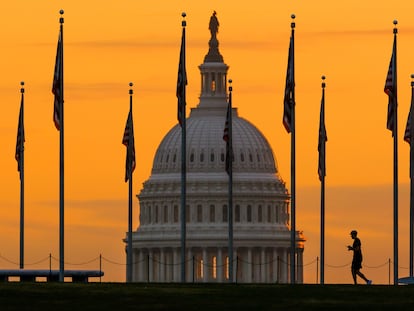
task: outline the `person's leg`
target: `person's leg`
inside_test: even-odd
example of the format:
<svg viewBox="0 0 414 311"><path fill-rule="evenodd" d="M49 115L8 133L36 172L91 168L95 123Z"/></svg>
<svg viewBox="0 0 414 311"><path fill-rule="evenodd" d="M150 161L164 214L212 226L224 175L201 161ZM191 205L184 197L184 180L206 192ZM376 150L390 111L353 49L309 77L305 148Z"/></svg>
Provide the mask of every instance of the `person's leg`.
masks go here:
<svg viewBox="0 0 414 311"><path fill-rule="evenodd" d="M357 276L356 278L357 269L356 271L353 267L351 270L353 279L354 281L355 286L357 283Z"/></svg>
<svg viewBox="0 0 414 311"><path fill-rule="evenodd" d="M368 283L370 281L364 276L366 275L362 274L359 270L356 270L356 275L360 276L360 277Z"/></svg>

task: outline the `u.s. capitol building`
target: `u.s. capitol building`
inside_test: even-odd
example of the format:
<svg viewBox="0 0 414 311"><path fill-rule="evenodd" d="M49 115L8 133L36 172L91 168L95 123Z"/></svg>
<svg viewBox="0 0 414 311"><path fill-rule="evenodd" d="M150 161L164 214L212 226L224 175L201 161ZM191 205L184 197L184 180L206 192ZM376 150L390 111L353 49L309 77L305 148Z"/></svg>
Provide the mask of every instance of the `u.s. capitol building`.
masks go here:
<svg viewBox="0 0 414 311"><path fill-rule="evenodd" d="M227 106L227 75L228 69L218 48L217 31L212 31L212 36L209 42L209 50L199 68L201 73L201 92L199 104L192 110L186 121L187 140L186 145L187 168L186 199L186 282L229 282L228 238L228 175L225 170L226 145L223 135ZM289 208L290 196L284 182L279 175L273 152L265 136L249 121L239 116L237 108L233 108L232 115L233 149L234 153L233 170L233 281L241 283L290 283L290 245ZM180 214L181 180L181 128L178 123L163 138L155 154L151 175L138 196L140 207L140 226L133 234L133 282L181 282L181 231ZM299 230L296 234L297 269L296 273L297 283L303 283L303 265L304 237Z"/></svg>

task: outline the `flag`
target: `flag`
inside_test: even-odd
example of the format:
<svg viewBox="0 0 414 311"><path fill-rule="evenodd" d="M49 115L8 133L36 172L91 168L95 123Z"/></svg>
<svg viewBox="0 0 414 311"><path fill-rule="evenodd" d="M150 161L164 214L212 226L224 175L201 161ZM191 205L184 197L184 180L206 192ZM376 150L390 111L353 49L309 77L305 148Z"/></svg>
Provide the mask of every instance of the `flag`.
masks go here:
<svg viewBox="0 0 414 311"><path fill-rule="evenodd" d="M231 166L230 157L230 148L231 150L230 141L230 137L229 128L231 120L230 121L231 115L231 105L229 102L226 115L225 125L223 135L223 139L226 143L226 148L225 169L228 175L229 173L230 175L230 164Z"/></svg>
<svg viewBox="0 0 414 311"><path fill-rule="evenodd" d="M178 72L177 85L176 94L178 102L177 113L177 118L180 125L182 126L183 122L185 118L186 101L185 96L185 88L187 84L187 80L185 60L185 28L183 28L180 52Z"/></svg>
<svg viewBox="0 0 414 311"><path fill-rule="evenodd" d="M122 144L126 146L127 150L126 161L126 165L125 182L127 182L135 169L136 164L135 153L134 133L133 122L132 113L132 109L130 108L127 121L126 124L123 137Z"/></svg>
<svg viewBox="0 0 414 311"><path fill-rule="evenodd" d="M54 95L54 107L53 120L56 128L60 131L61 121L61 114L63 102L62 93L62 78L63 74L62 45L62 30L60 30L59 35L57 47L55 66L54 71L54 75L52 87L52 92Z"/></svg>
<svg viewBox="0 0 414 311"><path fill-rule="evenodd" d="M230 136L231 135L230 130L231 125L232 127L231 120L231 94L230 92L229 98L229 102L227 106L226 121L224 125L223 138L223 139L226 143L226 171L230 176L230 166L232 161L234 161L234 156L233 151L232 140Z"/></svg>
<svg viewBox="0 0 414 311"><path fill-rule="evenodd" d="M318 163L318 173L320 181L326 176L326 148L327 136L325 124L325 93L323 88L322 95L320 111L319 137L318 142L319 161Z"/></svg>
<svg viewBox="0 0 414 311"><path fill-rule="evenodd" d="M292 110L294 105L293 96L295 84L294 81L294 69L293 40L293 36L291 36L290 40L288 60L286 79L285 91L284 100L284 105L283 124L286 129L289 134L292 129Z"/></svg>
<svg viewBox="0 0 414 311"><path fill-rule="evenodd" d="M18 124L18 129L17 133L16 146L15 158L17 162L18 166L18 171L20 174L20 179L21 177L22 170L23 166L23 162L22 164L23 159L22 155L24 151L25 133L24 129L23 114L23 107L24 103L23 94L22 96L20 108Z"/></svg>
<svg viewBox="0 0 414 311"><path fill-rule="evenodd" d="M396 36L394 36L393 49L391 58L384 88L384 92L389 96L388 110L387 117L387 128L391 131L394 137L394 121L396 110L397 101L396 94Z"/></svg>
<svg viewBox="0 0 414 311"><path fill-rule="evenodd" d="M411 103L409 114L407 120L405 132L404 136L404 140L411 145L411 138L413 137L412 132L412 121L411 119L414 99L413 100L414 94L412 94Z"/></svg>
<svg viewBox="0 0 414 311"><path fill-rule="evenodd" d="M412 112L414 104L414 84L412 81L412 88L411 86L412 91L411 102L409 114L407 120L407 122L404 136L404 140L408 143L410 144L410 177L414 179L414 144L411 143L411 140L414 139L413 126L412 127L413 122L412 117Z"/></svg>

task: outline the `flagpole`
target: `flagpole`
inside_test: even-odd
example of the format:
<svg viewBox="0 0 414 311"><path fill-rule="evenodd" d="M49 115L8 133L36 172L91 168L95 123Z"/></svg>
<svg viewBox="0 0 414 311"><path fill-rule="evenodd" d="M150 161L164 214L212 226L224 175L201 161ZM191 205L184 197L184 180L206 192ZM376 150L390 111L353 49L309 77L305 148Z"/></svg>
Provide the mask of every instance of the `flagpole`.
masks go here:
<svg viewBox="0 0 414 311"><path fill-rule="evenodd" d="M230 84L229 89L228 116L228 142L229 150L228 158L229 156L228 163L228 173L229 177L228 192L229 190L228 199L228 221L229 229L228 227L229 241L228 257L229 259L229 281L230 283L234 282L233 273L233 158L232 135L232 81L230 78L229 83Z"/></svg>
<svg viewBox="0 0 414 311"><path fill-rule="evenodd" d="M60 10L61 17L60 18L60 31L61 41L60 58L61 62L60 67L60 91L61 93L59 98L60 100L59 107L60 105L60 206L59 213L60 217L59 222L60 233L59 238L59 255L60 259L59 278L59 282L64 282L64 109L63 104L64 100L63 65L63 27L64 19L63 17L64 11Z"/></svg>
<svg viewBox="0 0 414 311"><path fill-rule="evenodd" d="M393 30L394 36L395 46L394 65L393 63L394 71L394 92L393 96L394 114L393 116L394 120L393 124L394 126L393 130L394 132L394 172L393 176L394 192L394 220L393 218L394 228L394 285L398 285L398 131L397 120L398 122L397 113L397 48L396 39L398 31L396 26L398 22L394 20L394 24L395 26Z"/></svg>
<svg viewBox="0 0 414 311"><path fill-rule="evenodd" d="M24 92L25 91L24 87L24 83L22 80L20 89L21 95L21 120L19 120L19 127L19 131L23 131L23 133L19 133L21 137L20 136L21 141L19 142L20 146L19 154L20 174L20 269L24 269ZM23 128L20 128L22 126Z"/></svg>
<svg viewBox="0 0 414 311"><path fill-rule="evenodd" d="M182 137L181 148L181 281L182 283L186 282L186 88L185 86L187 82L186 80L185 65L185 34L186 20L185 22L186 13L183 12L182 15L183 18L182 23L182 46L183 52L182 58L179 65L184 67L182 74L185 75L185 81L181 82L185 84L182 87L182 105L180 106L181 120Z"/></svg>
<svg viewBox="0 0 414 311"><path fill-rule="evenodd" d="M323 137L319 137L321 145L320 155L322 163L320 164L322 171L319 176L321 180L321 238L320 253L321 251L320 258L321 258L320 263L320 283L324 285L324 276L325 254L325 164L326 156L325 151L326 133L319 133L319 135L323 135ZM324 105L321 109L321 116L320 116L323 127L320 131L325 131L325 119L324 121L325 115L324 108L325 88L326 84L325 83L325 76L322 76L322 101L321 105Z"/></svg>
<svg viewBox="0 0 414 311"><path fill-rule="evenodd" d="M410 111L409 118L410 118L409 122L410 126L410 219L409 223L410 223L409 253L409 276L413 278L414 254L413 246L414 240L414 182L413 180L414 176L414 162L413 164L414 156L414 145L413 147L414 141L414 114L412 111L413 107L412 107L414 99L414 73L411 76L412 81L411 82L411 87L412 95Z"/></svg>
<svg viewBox="0 0 414 311"><path fill-rule="evenodd" d="M129 192L128 201L128 234L127 255L127 282L132 282L132 238L132 196L133 198L132 187L133 182L132 179L132 167L128 171L129 176L128 177L129 182L128 185ZM132 88L133 84L131 81L129 84L130 88L129 92L130 98L130 113L132 119L132 102L133 92ZM132 161L132 149L128 144L127 149L128 157L129 161ZM131 142L133 130L132 128L130 134L131 135L130 140ZM133 126L131 123L131 127Z"/></svg>
<svg viewBox="0 0 414 311"><path fill-rule="evenodd" d="M292 92L291 119L291 185L291 238L290 261L290 272L291 284L295 284L296 280L296 262L295 258L296 254L296 177L296 164L295 131L295 88L293 85ZM291 22L292 50L292 77L292 81L295 81L294 58L295 53L294 50L294 34L295 24L294 20L296 15L292 14L291 17L293 21Z"/></svg>

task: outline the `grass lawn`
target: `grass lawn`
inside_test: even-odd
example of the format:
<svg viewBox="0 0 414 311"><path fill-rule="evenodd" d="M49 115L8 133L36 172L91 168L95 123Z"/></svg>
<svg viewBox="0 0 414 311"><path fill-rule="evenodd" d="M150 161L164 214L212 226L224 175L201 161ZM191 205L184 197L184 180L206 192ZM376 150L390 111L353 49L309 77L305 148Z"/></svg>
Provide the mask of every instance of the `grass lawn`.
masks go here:
<svg viewBox="0 0 414 311"><path fill-rule="evenodd" d="M414 286L358 285L274 285L186 284L149 284L95 283L83 284L63 283L1 283L0 288L0 310L5 311L20 310L56 310L60 311L69 310L73 311L96 310L220 310L334 310L405 310L412 309L414 305Z"/></svg>

